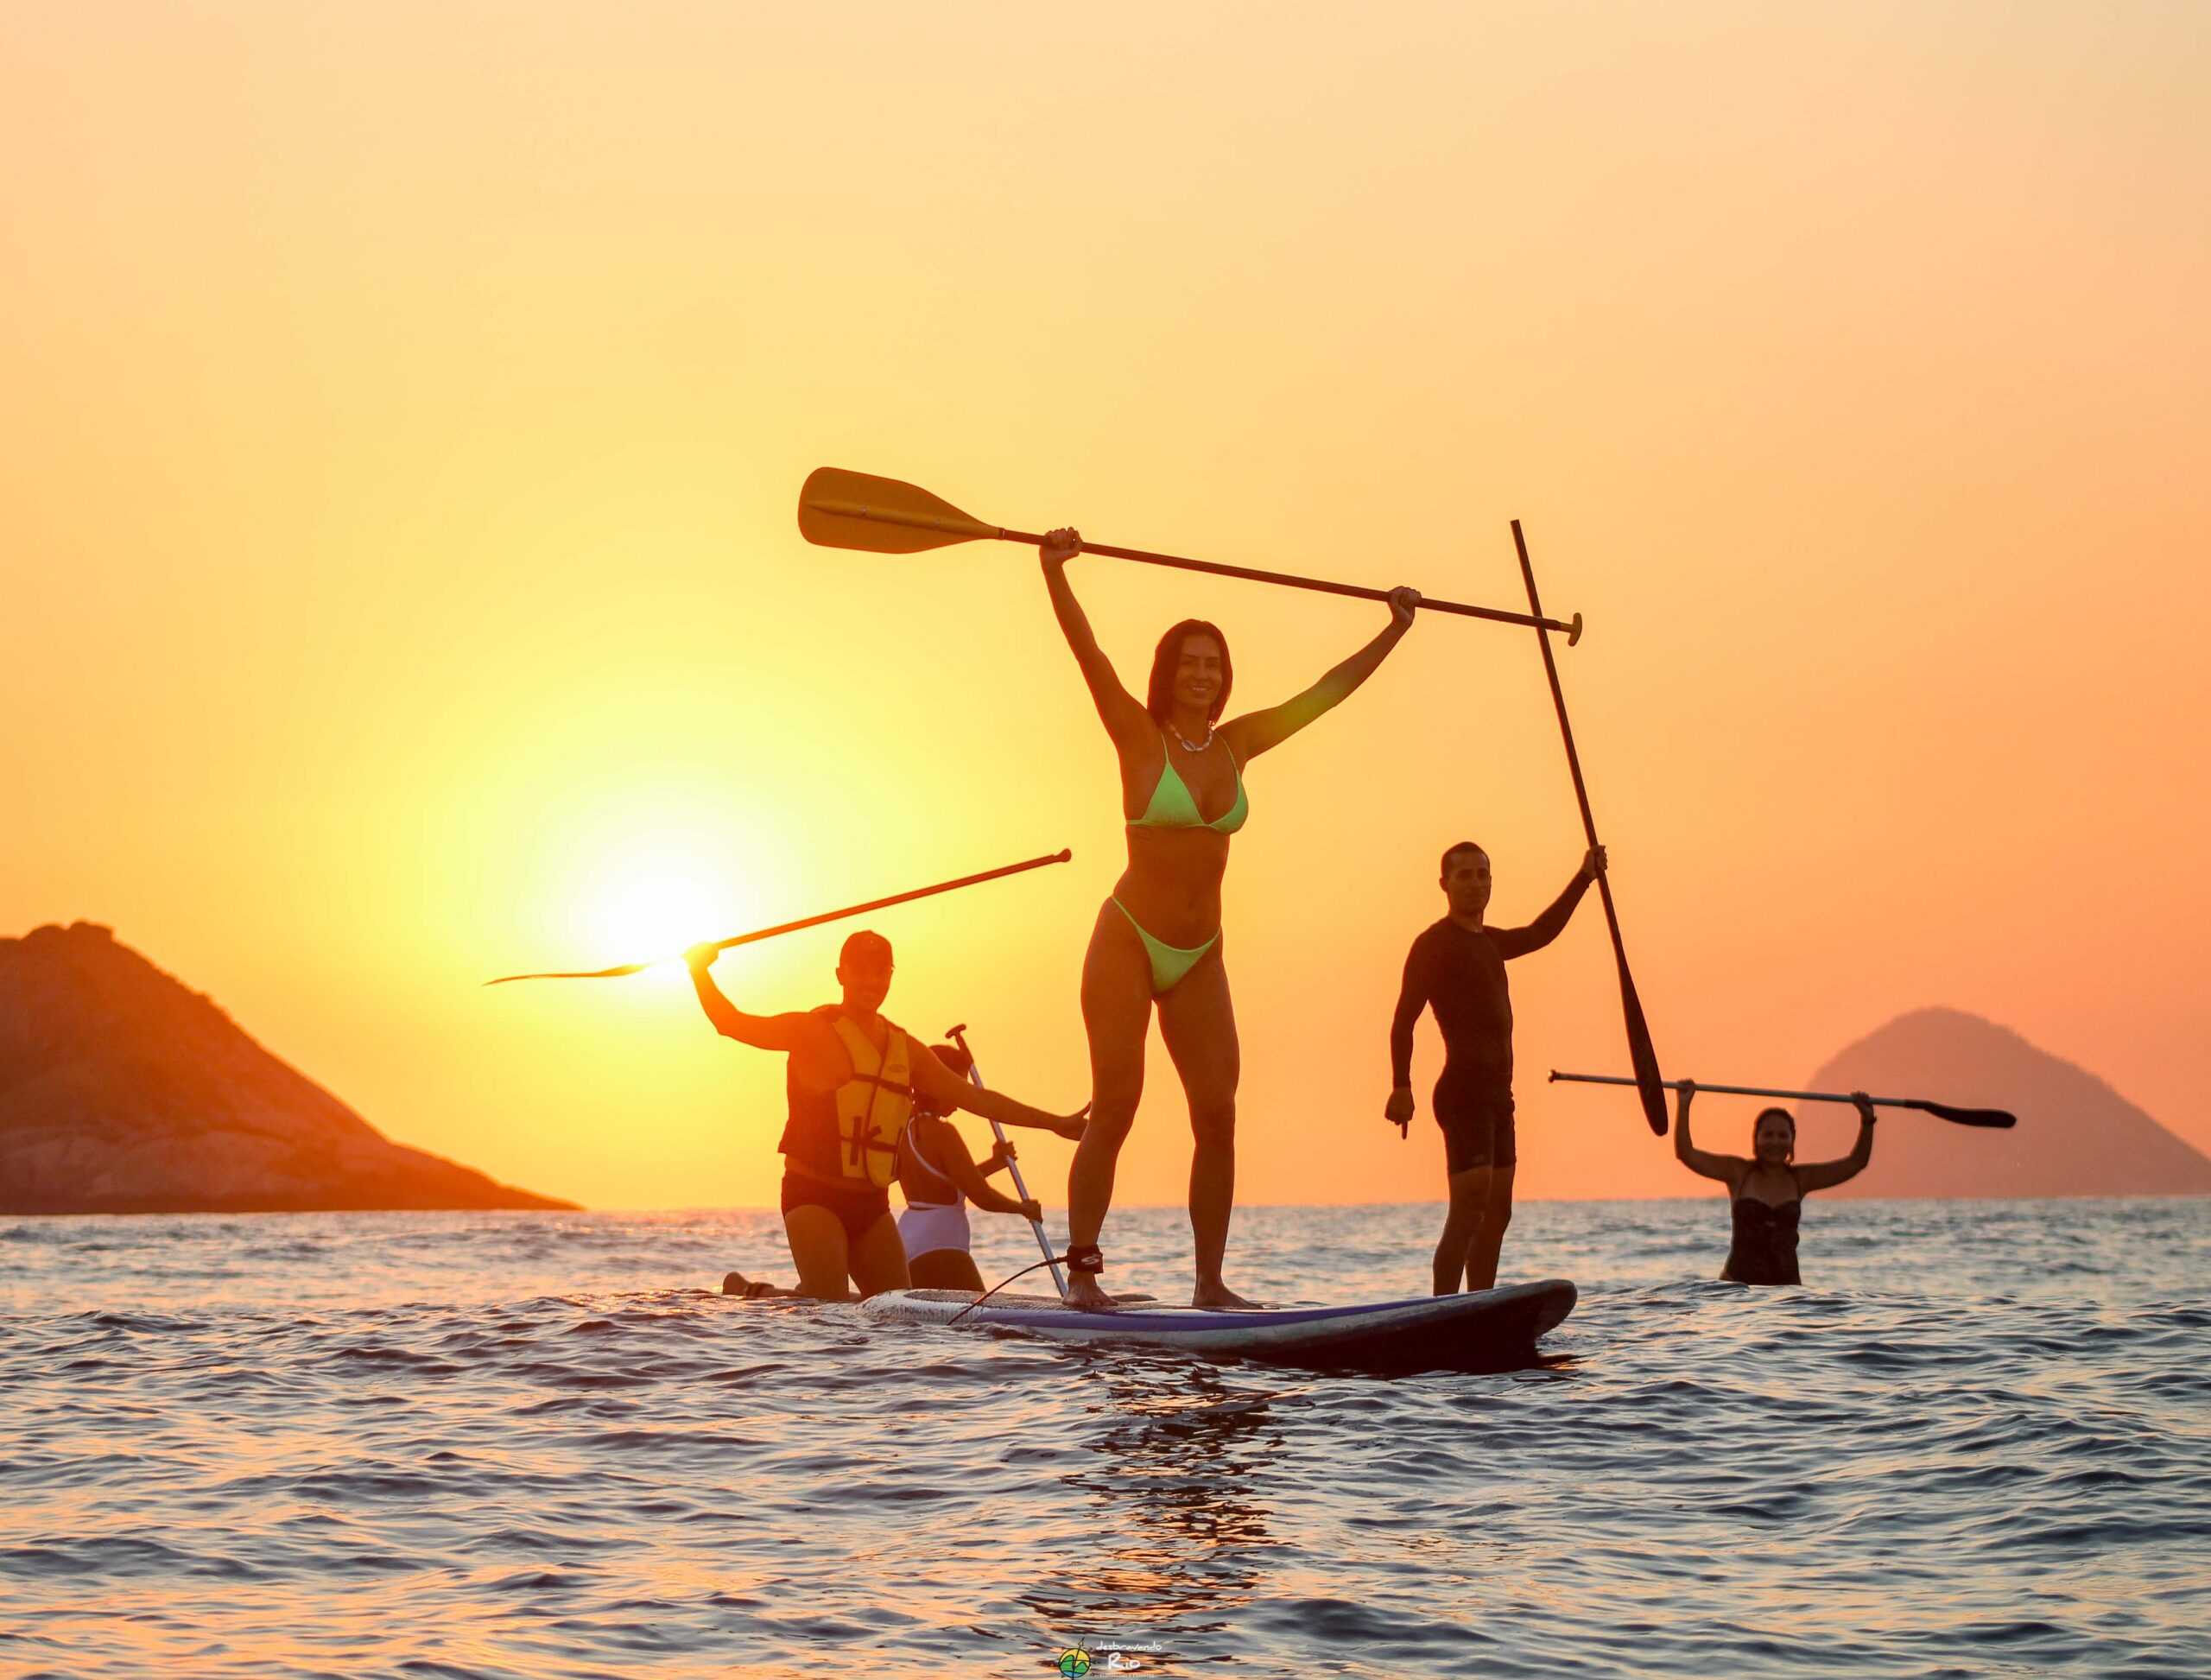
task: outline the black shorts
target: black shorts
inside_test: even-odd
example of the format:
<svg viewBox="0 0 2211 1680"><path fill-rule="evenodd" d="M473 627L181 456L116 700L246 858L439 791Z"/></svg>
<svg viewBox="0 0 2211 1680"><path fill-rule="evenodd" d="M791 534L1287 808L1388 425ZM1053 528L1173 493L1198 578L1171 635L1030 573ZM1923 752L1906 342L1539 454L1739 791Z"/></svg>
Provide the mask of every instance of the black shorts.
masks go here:
<svg viewBox="0 0 2211 1680"><path fill-rule="evenodd" d="M1435 1087L1432 1110L1445 1138L1448 1171L1454 1175L1473 1169L1516 1166L1517 1147L1513 1100L1509 1093L1469 1091L1447 1075Z"/></svg>
<svg viewBox="0 0 2211 1680"><path fill-rule="evenodd" d="M780 1206L785 1214L800 1207L821 1207L842 1224L850 1244L855 1244L877 1220L890 1215L888 1189L865 1185L846 1188L787 1170L782 1182Z"/></svg>

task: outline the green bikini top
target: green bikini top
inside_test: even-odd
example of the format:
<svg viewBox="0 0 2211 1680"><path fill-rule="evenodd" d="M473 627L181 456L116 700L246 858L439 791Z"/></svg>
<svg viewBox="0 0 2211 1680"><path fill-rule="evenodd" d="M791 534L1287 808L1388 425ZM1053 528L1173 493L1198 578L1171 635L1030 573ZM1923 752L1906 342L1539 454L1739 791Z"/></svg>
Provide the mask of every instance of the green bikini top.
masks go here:
<svg viewBox="0 0 2211 1680"><path fill-rule="evenodd" d="M1234 834L1245 823L1248 815L1248 798L1232 750L1229 753L1232 767L1236 770L1236 797L1224 815L1210 822L1202 819L1191 792L1174 765L1163 733L1163 770L1144 815L1127 822L1129 827L1205 828L1224 834Z"/></svg>

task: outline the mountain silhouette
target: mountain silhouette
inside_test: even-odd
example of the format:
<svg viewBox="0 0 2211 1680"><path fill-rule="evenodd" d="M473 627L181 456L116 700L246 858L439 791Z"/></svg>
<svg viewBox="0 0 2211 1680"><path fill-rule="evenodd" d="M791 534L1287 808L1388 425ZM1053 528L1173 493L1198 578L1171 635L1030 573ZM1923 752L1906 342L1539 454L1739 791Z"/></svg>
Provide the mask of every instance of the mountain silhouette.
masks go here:
<svg viewBox="0 0 2211 1680"><path fill-rule="evenodd" d="M257 1044L206 997L192 992L98 925L81 922L0 941L0 1214L140 1213L403 1209L563 1208L575 1205L502 1185L475 1170L389 1140L336 1097Z"/></svg>
<svg viewBox="0 0 2211 1680"><path fill-rule="evenodd" d="M1807 1081L1805 1088L1929 1099L1960 1106L2003 1107L2019 1117L2011 1132L1966 1128L1911 1111L1883 1110L1871 1165L1857 1179L1825 1195L1876 1197L2034 1197L2211 1195L2211 1161L2088 1071L2037 1048L2010 1029L1961 1011L1930 1007L1904 1014L1838 1053ZM1830 1158L1847 1152L1856 1120L1846 1107L1798 1104L1800 1161ZM1698 1136L1707 1147L1746 1153L1747 1138L1730 1138L1720 1125L1703 1120Z"/></svg>

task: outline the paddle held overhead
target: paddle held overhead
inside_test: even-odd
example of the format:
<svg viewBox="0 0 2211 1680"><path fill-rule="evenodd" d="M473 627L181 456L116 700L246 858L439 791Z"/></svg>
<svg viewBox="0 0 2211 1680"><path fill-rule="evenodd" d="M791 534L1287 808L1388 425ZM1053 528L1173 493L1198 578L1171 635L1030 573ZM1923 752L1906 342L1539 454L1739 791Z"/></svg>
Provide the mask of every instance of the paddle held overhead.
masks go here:
<svg viewBox="0 0 2211 1680"><path fill-rule="evenodd" d="M2006 1130L2018 1125L2016 1115L1999 1109L1961 1107L1929 1100L1876 1097L1870 1100L1876 1106L1920 1111L1961 1125ZM1850 1104L1855 1100L1849 1094L1696 1083L1695 1088L1700 1094L1736 1094L1781 1100ZM1549 1081L1634 1087L1638 1082L1634 1078L1551 1071ZM1665 1088L1679 1090L1682 1081L1663 1081Z"/></svg>
<svg viewBox="0 0 2211 1680"><path fill-rule="evenodd" d="M1058 853L733 936L715 943L718 949L726 949L859 915L886 907L970 886L977 884L1044 866L1070 861L1071 851L1064 848ZM483 983L487 986L537 978L616 978L635 974L662 962L683 960L680 954L595 971L539 973L502 977Z"/></svg>
<svg viewBox="0 0 2211 1680"><path fill-rule="evenodd" d="M915 553L973 540L1000 540L1042 547L1046 535L1001 528L977 519L924 490L903 481L826 466L810 474L801 490L798 517L801 536L815 545L884 554ZM1083 553L1381 602L1391 599L1385 590L1084 541ZM1570 647L1577 643L1583 628L1580 613L1568 622L1422 596L1418 609L1563 632Z"/></svg>

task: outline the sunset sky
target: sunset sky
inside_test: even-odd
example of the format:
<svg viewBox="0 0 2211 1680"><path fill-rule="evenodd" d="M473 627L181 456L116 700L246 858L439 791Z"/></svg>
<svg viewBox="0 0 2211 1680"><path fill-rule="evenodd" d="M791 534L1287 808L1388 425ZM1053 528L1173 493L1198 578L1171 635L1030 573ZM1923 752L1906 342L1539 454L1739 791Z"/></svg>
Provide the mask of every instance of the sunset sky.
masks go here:
<svg viewBox="0 0 2211 1680"><path fill-rule="evenodd" d="M1561 665L1644 998L1669 1074L1788 1083L1904 1009L1942 1003L1987 1015L2096 1074L2209 1151L2211 470L2211 9L2191 3L1501 5L217 4L14 5L0 22L0 935L77 917L105 922L398 1139L600 1208L765 1203L775 1195L782 1064L716 1038L680 975L481 988L495 973L611 963L1070 846L1075 862L877 917L900 959L888 1013L925 1034L964 1019L991 1082L1058 1109L1088 1095L1076 975L1123 847L1112 754L1051 618L1033 551L985 543L899 559L808 548L793 520L803 476L827 463L915 480L991 521L1510 606L1523 605L1507 521L1524 521L1549 609L1590 622ZM1382 1123L1388 1018L1406 944L1441 910L1435 854L1469 836L1494 855L1498 922L1525 920L1564 883L1583 844L1532 636L1431 615L1351 703L1256 768L1227 881L1226 948L1243 1033L1242 1200L1430 1200L1443 1186L1423 1027L1411 1143ZM1624 1094L1545 1087L1546 1068L1625 1068L1611 960L1593 900L1556 948L1516 965L1524 1195L1697 1194ZM1232 638L1239 708L1283 698L1382 626L1380 607L1088 559L1072 575L1131 687L1168 622L1208 616ZM717 974L751 1008L825 1002L842 926L732 954ZM1150 1093L1121 1171L1125 1201L1179 1201L1189 1144L1178 1088L1155 1039ZM1063 1200L1065 1145L1024 1146L1040 1193Z"/></svg>

